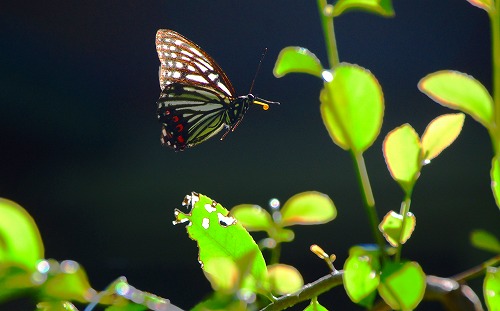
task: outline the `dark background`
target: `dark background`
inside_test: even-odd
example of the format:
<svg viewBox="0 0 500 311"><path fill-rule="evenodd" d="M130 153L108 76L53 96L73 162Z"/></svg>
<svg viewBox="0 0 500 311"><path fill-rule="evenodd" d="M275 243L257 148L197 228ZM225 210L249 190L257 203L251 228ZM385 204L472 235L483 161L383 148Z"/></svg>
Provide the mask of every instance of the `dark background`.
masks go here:
<svg viewBox="0 0 500 311"><path fill-rule="evenodd" d="M307 283L327 273L327 268L308 249L313 242L338 255L338 268L342 265L352 244L372 242L352 163L348 154L333 144L321 122L318 97L322 81L307 75L292 75L276 80L271 72L280 49L290 45L307 46L327 67L316 1L173 1L42 1L2 3L0 13L0 195L20 203L35 218L44 241L47 258L76 260L86 268L92 284L98 290L122 274L135 286L170 299L185 309L204 298L211 289L198 265L196 243L188 238L183 226L172 226L173 210L191 190L206 194L229 208L240 203L266 204L271 197L283 201L300 191L315 190L329 194L338 207L338 219L326 225L296 228L296 242L283 246L282 261L300 268ZM438 105L417 90L416 83L426 74L443 69L455 69L472 75L491 89L491 76L489 24L486 13L463 0L395 1L396 17L389 19L364 13L348 13L335 20L340 60L365 66L379 79L385 94L385 117L380 136L365 156L380 217L391 209L398 211L403 193L390 177L381 152L382 138L395 127L409 121L420 134L434 117L451 111ZM488 258L487 254L471 247L467 238L474 228L484 228L499 235L498 214L489 186L489 171L492 152L486 130L468 116L462 134L453 145L424 169L414 192L412 210L417 216L418 226L402 255L420 262L426 273L449 277ZM172 28L199 44L223 67L240 94L247 94L263 49L269 48L254 88L254 94L282 103L266 112L253 106L240 126L222 142L215 138L183 153L160 147L160 128L155 113L159 91L155 31L160 28ZM319 298L323 305L333 309L347 300L342 288Z"/></svg>

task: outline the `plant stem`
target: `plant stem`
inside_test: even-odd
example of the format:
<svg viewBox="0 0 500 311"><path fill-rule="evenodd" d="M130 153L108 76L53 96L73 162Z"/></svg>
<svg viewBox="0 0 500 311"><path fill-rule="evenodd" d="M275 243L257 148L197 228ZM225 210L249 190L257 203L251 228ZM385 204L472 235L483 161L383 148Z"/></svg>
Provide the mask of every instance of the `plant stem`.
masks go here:
<svg viewBox="0 0 500 311"><path fill-rule="evenodd" d="M495 122L496 126L494 131L495 137L492 137L494 150L496 156L500 151L498 149L500 146L500 133L498 127L500 124L500 1L496 0L495 3L495 8L488 12L490 18L491 28L492 53L493 87L493 96L494 104Z"/></svg>
<svg viewBox="0 0 500 311"><path fill-rule="evenodd" d="M355 163L358 175L360 182L364 200L364 204L366 212L368 216L374 238L381 251L382 255L382 259L384 262L387 258L387 255L385 251L385 244L382 236L378 228L380 221L377 214L375 207L375 202L372 191L366 167L362 153L358 153L352 152L353 159Z"/></svg>
<svg viewBox="0 0 500 311"><path fill-rule="evenodd" d="M406 227L406 221L407 215L409 211L411 200L410 194L407 194L403 203L400 213L402 216L402 223L398 239L398 244L397 251L395 256L395 260L396 262L400 262L402 247L403 243L402 242L404 234Z"/></svg>
<svg viewBox="0 0 500 311"><path fill-rule="evenodd" d="M466 281L477 277L483 275L487 267L492 266L498 265L500 262L500 255L498 255L478 265L460 273L452 277L452 279L456 280L457 282L462 283Z"/></svg>
<svg viewBox="0 0 500 311"><path fill-rule="evenodd" d="M309 300L325 292L330 290L332 288L343 284L343 271L338 272L329 274L311 283L304 285L301 290L293 294L287 295L280 297L275 301L271 303L259 311L273 311L282 310L292 306L300 302Z"/></svg>
<svg viewBox="0 0 500 311"><path fill-rule="evenodd" d="M322 26L327 52L330 68L336 67L339 63L339 58L338 53L335 36L333 18L332 11L332 6L328 4L326 0L318 0L318 8Z"/></svg>
<svg viewBox="0 0 500 311"><path fill-rule="evenodd" d="M279 263L280 256L281 250L281 243L277 242L275 247L271 249L271 256L269 265L270 264L275 264Z"/></svg>

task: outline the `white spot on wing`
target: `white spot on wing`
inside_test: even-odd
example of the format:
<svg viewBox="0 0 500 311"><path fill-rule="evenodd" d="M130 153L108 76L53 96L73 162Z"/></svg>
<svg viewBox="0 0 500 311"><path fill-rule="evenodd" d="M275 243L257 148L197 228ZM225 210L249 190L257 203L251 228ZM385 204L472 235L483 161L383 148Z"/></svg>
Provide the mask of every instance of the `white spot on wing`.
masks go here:
<svg viewBox="0 0 500 311"><path fill-rule="evenodd" d="M219 82L217 84L219 88L223 90L228 96L233 96L229 90L223 83Z"/></svg>
<svg viewBox="0 0 500 311"><path fill-rule="evenodd" d="M191 75L186 75L186 77L187 79L202 83L206 84L207 83L209 82L203 77L199 75L193 75L189 74Z"/></svg>

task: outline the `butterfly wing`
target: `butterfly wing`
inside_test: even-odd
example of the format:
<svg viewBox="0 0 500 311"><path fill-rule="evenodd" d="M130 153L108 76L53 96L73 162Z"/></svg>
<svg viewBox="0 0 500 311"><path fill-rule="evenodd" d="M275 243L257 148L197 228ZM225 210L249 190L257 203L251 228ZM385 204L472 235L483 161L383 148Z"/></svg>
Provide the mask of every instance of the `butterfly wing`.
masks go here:
<svg viewBox="0 0 500 311"><path fill-rule="evenodd" d="M163 145L167 145L177 151L181 151L188 147L192 147L208 139L219 132L225 127L229 127L231 121L227 104L220 98L220 94L212 89L198 85L188 85L177 83L172 83L165 86L158 101L158 119L163 124L161 140Z"/></svg>
<svg viewBox="0 0 500 311"><path fill-rule="evenodd" d="M218 90L220 97L229 99L224 101L229 104L235 96L235 91L229 79L219 65L202 49L195 43L178 33L174 31L166 29L159 29L156 34L156 48L161 64L159 72L160 87L163 91L168 84L177 83L188 85L193 85Z"/></svg>

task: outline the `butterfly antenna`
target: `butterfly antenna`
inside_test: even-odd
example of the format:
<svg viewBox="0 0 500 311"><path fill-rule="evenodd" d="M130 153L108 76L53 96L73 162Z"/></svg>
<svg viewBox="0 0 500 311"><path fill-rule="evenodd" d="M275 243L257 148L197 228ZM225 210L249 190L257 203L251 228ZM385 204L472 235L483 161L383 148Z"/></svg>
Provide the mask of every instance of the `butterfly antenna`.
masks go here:
<svg viewBox="0 0 500 311"><path fill-rule="evenodd" d="M267 48L265 48L263 52L260 60L258 64L256 72L250 87L249 94L251 94L253 89L254 84L259 72L264 58L267 52Z"/></svg>

